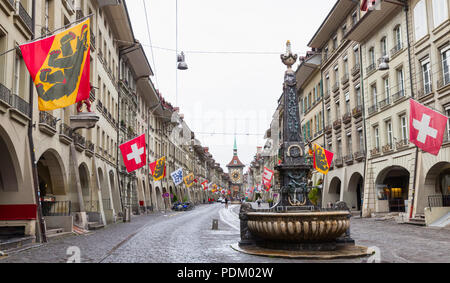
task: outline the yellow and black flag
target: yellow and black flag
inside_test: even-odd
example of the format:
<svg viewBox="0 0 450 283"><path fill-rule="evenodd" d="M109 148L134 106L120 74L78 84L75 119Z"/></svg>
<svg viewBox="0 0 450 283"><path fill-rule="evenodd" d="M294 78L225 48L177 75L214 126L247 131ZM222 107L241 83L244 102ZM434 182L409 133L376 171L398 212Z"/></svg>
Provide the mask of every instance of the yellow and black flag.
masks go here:
<svg viewBox="0 0 450 283"><path fill-rule="evenodd" d="M73 27L55 35L36 41L22 45L20 47L25 63L36 86L39 98L38 103L40 111L45 111L63 108L84 100L89 99L90 87L90 19L87 20Z"/></svg>
<svg viewBox="0 0 450 283"><path fill-rule="evenodd" d="M319 145L315 144L314 145L314 150L312 151L313 155L313 164L315 169L321 173L327 175L329 171L334 154L331 152L326 150Z"/></svg>

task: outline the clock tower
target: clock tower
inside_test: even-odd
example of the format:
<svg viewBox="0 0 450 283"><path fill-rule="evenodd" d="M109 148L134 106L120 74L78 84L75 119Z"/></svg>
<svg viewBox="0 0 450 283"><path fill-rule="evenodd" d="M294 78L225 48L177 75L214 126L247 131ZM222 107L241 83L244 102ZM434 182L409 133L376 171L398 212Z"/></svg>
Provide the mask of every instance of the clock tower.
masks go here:
<svg viewBox="0 0 450 283"><path fill-rule="evenodd" d="M236 137L234 141L233 157L231 161L227 166L230 178L231 183L231 187L230 189L232 193L233 198L240 197L241 197L243 188L243 181L244 183L243 174L243 170L245 166L239 159L237 153L237 148Z"/></svg>

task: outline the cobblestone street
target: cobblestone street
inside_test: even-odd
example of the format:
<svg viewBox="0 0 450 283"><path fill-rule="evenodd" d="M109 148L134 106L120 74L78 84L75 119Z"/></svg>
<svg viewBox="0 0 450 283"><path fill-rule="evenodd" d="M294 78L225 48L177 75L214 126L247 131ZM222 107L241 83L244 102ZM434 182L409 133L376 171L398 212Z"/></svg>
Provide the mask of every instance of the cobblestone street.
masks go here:
<svg viewBox="0 0 450 283"><path fill-rule="evenodd" d="M131 262L154 263L233 263L312 262L312 261L257 257L239 253L231 249L230 245L239 242L239 225L238 212L239 206L231 206L227 210L220 204L197 206L194 210L186 212L157 213L149 215L134 217L131 223L123 223L112 225L91 234L80 236L69 236L51 239L49 243L20 252L11 254L0 262L66 262L68 258L67 251L68 247L75 246L79 247L81 251L81 262L87 263L92 262L119 263ZM450 256L448 252L450 248L450 229L433 229L416 226L398 224L391 220L381 221L374 219L366 219L352 218L352 235L358 245L369 246L375 246L380 249L382 262L450 262ZM215 231L211 230L213 218L219 219L219 230ZM363 262L368 259L358 259L336 260L330 262Z"/></svg>

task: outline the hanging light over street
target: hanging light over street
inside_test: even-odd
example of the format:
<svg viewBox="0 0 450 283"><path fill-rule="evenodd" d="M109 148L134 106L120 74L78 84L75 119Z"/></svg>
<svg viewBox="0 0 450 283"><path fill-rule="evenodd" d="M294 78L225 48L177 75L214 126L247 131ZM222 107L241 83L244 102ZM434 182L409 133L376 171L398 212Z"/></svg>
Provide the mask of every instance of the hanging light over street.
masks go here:
<svg viewBox="0 0 450 283"><path fill-rule="evenodd" d="M180 52L182 53L177 55L178 69L181 70L187 70L188 68L187 63L185 61L185 57L184 52Z"/></svg>

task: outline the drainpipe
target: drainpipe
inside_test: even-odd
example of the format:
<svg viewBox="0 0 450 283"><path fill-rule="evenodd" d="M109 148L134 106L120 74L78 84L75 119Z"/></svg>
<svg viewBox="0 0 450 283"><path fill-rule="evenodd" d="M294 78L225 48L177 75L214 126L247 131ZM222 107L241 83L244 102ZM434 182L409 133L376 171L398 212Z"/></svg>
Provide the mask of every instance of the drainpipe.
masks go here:
<svg viewBox="0 0 450 283"><path fill-rule="evenodd" d="M364 140L365 156L365 160L363 176L363 188L366 181L366 175L368 163L368 158L367 135L367 131L365 107L364 83L363 61L362 52L362 46L363 45L359 44L360 70L360 90L362 102L362 113L364 129ZM363 201L361 205L360 217L362 218L363 214L364 205L364 195L366 194L366 190L364 190L364 194L362 195ZM365 201L369 202L368 198L370 197L369 194L369 188L367 188L367 193L368 197ZM368 205L367 203L367 208L369 208Z"/></svg>
<svg viewBox="0 0 450 283"><path fill-rule="evenodd" d="M35 196L37 206L38 228L39 226L38 232L39 240L42 244L47 242L45 222L43 217L42 208L40 199L37 166L37 160L36 160L34 144L32 133L33 127L33 105L34 83L30 75L29 90L29 115L30 121L28 125L28 136L30 151L30 155L32 163L32 169L33 181ZM35 37L35 29L36 1L34 0L32 2L32 41Z"/></svg>

